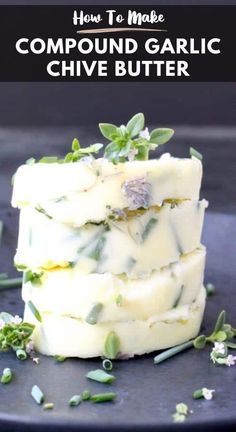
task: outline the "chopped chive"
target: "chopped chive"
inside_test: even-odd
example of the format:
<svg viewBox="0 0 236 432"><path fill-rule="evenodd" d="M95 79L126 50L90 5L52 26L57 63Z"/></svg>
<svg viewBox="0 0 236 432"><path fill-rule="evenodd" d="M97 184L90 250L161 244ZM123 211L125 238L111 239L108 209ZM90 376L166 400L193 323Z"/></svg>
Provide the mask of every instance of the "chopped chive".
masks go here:
<svg viewBox="0 0 236 432"><path fill-rule="evenodd" d="M32 302L30 299L27 304L28 304L28 306L35 317L39 322L42 322L42 318L38 310Z"/></svg>
<svg viewBox="0 0 236 432"><path fill-rule="evenodd" d="M55 156L47 156L43 157L37 162L42 163L54 163L58 161L58 158Z"/></svg>
<svg viewBox="0 0 236 432"><path fill-rule="evenodd" d="M157 222L157 219L153 217L151 217L147 223L142 233L142 242L146 242L145 241L149 235L150 233L153 229Z"/></svg>
<svg viewBox="0 0 236 432"><path fill-rule="evenodd" d="M35 384L32 388L31 393L31 395L36 402L38 404L42 404L44 401L44 395L40 388L36 385Z"/></svg>
<svg viewBox="0 0 236 432"><path fill-rule="evenodd" d="M102 363L103 368L106 370L111 371L113 369L113 365L110 359L104 359Z"/></svg>
<svg viewBox="0 0 236 432"><path fill-rule="evenodd" d="M37 205L36 207L35 205L35 210L44 215L49 219L53 219L53 217L47 213L47 211L39 205Z"/></svg>
<svg viewBox="0 0 236 432"><path fill-rule="evenodd" d="M96 369L98 370L94 370L87 373L86 376L87 378L98 382L105 383L112 383L115 379L115 377L113 375L109 374L103 370L101 369Z"/></svg>
<svg viewBox="0 0 236 432"><path fill-rule="evenodd" d="M90 400L91 396L91 395L90 391L86 390L84 390L81 395L83 401L87 401Z"/></svg>
<svg viewBox="0 0 236 432"><path fill-rule="evenodd" d="M65 358L67 357L59 355L55 355L54 358L55 361L58 362L63 362L67 359Z"/></svg>
<svg viewBox="0 0 236 432"><path fill-rule="evenodd" d="M110 359L115 359L120 349L120 341L118 335L113 331L111 331L107 336L105 342L104 348L105 354L106 357Z"/></svg>
<svg viewBox="0 0 236 432"><path fill-rule="evenodd" d="M190 147L189 152L190 152L190 156L192 156L200 160L204 159L203 158L202 154L192 147Z"/></svg>
<svg viewBox="0 0 236 432"><path fill-rule="evenodd" d="M184 285L181 285L180 290L176 299L174 303L173 308L176 308L178 306L181 299L184 287Z"/></svg>
<svg viewBox="0 0 236 432"><path fill-rule="evenodd" d="M120 294L118 294L115 301L117 306L120 307L122 306L123 300L123 296Z"/></svg>
<svg viewBox="0 0 236 432"><path fill-rule="evenodd" d="M68 405L72 407L74 406L78 406L82 401L82 397L79 395L75 395L71 397L68 403L70 404Z"/></svg>
<svg viewBox="0 0 236 432"><path fill-rule="evenodd" d="M154 364L158 364L179 353L191 347L193 347L193 340L189 341L166 350L160 354L156 355L154 359Z"/></svg>
<svg viewBox="0 0 236 432"><path fill-rule="evenodd" d="M195 399L199 399L203 398L203 393L202 389L198 389L194 391L193 394L193 398Z"/></svg>
<svg viewBox="0 0 236 432"><path fill-rule="evenodd" d="M50 403L46 403L43 405L43 409L46 410L50 410L54 408L54 403L52 403L48 402Z"/></svg>
<svg viewBox="0 0 236 432"><path fill-rule="evenodd" d="M11 382L12 380L13 375L11 369L9 368L5 368L3 371L1 378L1 383L3 384L7 384Z"/></svg>
<svg viewBox="0 0 236 432"><path fill-rule="evenodd" d="M0 290L10 289L13 288L17 288L21 286L22 284L22 278L18 278L6 279L2 277L1 279L0 277ZM1 274L4 275L6 274Z"/></svg>
<svg viewBox="0 0 236 432"><path fill-rule="evenodd" d="M22 349L18 349L16 352L16 355L19 360L25 360L27 359L27 355L26 351Z"/></svg>
<svg viewBox="0 0 236 432"><path fill-rule="evenodd" d="M85 320L88 324L95 325L97 323L99 315L103 307L103 304L101 303L95 303L92 307L90 311L86 317Z"/></svg>
<svg viewBox="0 0 236 432"><path fill-rule="evenodd" d="M95 402L93 403L98 403L112 401L116 399L116 393L115 393L109 392L111 393L105 393L95 394L91 396L91 401Z"/></svg>
<svg viewBox="0 0 236 432"><path fill-rule="evenodd" d="M27 159L25 163L25 164L29 165L33 165L36 161L32 156L31 158Z"/></svg>
<svg viewBox="0 0 236 432"><path fill-rule="evenodd" d="M210 283L208 283L205 285L207 296L207 297L211 297L214 293L215 295L215 288L214 284Z"/></svg>

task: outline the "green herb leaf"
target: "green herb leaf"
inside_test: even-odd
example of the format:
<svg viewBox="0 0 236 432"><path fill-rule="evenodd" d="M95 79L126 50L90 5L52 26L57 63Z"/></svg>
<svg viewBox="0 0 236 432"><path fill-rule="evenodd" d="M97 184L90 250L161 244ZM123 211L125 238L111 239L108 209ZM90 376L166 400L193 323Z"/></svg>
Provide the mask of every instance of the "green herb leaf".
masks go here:
<svg viewBox="0 0 236 432"><path fill-rule="evenodd" d="M139 134L139 132L144 128L145 120L144 115L143 113L139 113L135 115L128 121L127 126L127 128L130 133L131 137L133 137Z"/></svg>
<svg viewBox="0 0 236 432"><path fill-rule="evenodd" d="M23 277L23 281L24 283L31 282L33 284L41 284L41 279L44 273L42 272L36 273L38 272L34 272L31 270L27 270L26 272L25 270Z"/></svg>
<svg viewBox="0 0 236 432"><path fill-rule="evenodd" d="M81 395L75 395L71 397L68 403L69 403L69 406L74 407L74 406L78 406L82 401L82 399Z"/></svg>
<svg viewBox="0 0 236 432"><path fill-rule="evenodd" d="M110 140L112 140L112 136L116 134L117 126L113 125L115 124L103 123L99 123L99 128L101 132L104 137Z"/></svg>
<svg viewBox="0 0 236 432"><path fill-rule="evenodd" d="M120 349L120 340L117 334L113 331L111 331L106 338L105 342L104 351L106 357L110 359L115 359Z"/></svg>
<svg viewBox="0 0 236 432"><path fill-rule="evenodd" d="M192 147L190 147L189 152L190 152L190 156L192 156L200 160L200 162L203 158L202 154Z"/></svg>
<svg viewBox="0 0 236 432"><path fill-rule="evenodd" d="M39 322L42 322L42 318L38 310L31 300L29 300L27 304L29 308L35 317Z"/></svg>
<svg viewBox="0 0 236 432"><path fill-rule="evenodd" d="M174 130L173 129L165 128L157 128L152 131L150 135L150 142L155 144L158 145L162 145L169 141L173 135L174 134Z"/></svg>
<svg viewBox="0 0 236 432"><path fill-rule="evenodd" d="M103 308L103 304L101 303L95 303L92 307L90 311L86 317L85 320L88 324L95 325L97 322L100 314Z"/></svg>
<svg viewBox="0 0 236 432"><path fill-rule="evenodd" d="M38 162L40 163L44 163L48 164L52 163L56 163L58 162L58 158L55 156L45 156L41 158Z"/></svg>
<svg viewBox="0 0 236 432"><path fill-rule="evenodd" d="M199 399L203 398L203 393L202 389L198 389L194 391L193 394L193 398L195 399Z"/></svg>
<svg viewBox="0 0 236 432"><path fill-rule="evenodd" d="M145 241L148 237L151 232L157 223L157 219L153 217L151 217L145 226L143 231L142 234L142 242L144 243Z"/></svg>
<svg viewBox="0 0 236 432"><path fill-rule="evenodd" d="M54 358L55 361L58 362L64 362L66 359L66 357L59 355L55 355Z"/></svg>
<svg viewBox="0 0 236 432"><path fill-rule="evenodd" d="M80 143L78 139L76 138L74 138L72 142L72 149L74 152L80 149Z"/></svg>
<svg viewBox="0 0 236 432"><path fill-rule="evenodd" d="M207 340L207 339L205 335L201 335L197 337L196 337L193 342L193 346L197 349L203 349L205 347Z"/></svg>
<svg viewBox="0 0 236 432"><path fill-rule="evenodd" d="M0 313L0 318L4 324L0 330L0 351L7 351L11 349L14 351L21 350L25 350L28 343L35 327L35 326L26 322L21 322L23 321L17 319L20 317L15 317L5 312Z"/></svg>
<svg viewBox="0 0 236 432"><path fill-rule="evenodd" d="M223 327L224 323L225 325L225 321L226 315L225 310L222 310L218 317L215 325L214 332L215 333L219 332Z"/></svg>
<svg viewBox="0 0 236 432"><path fill-rule="evenodd" d="M95 403L105 402L112 401L116 399L116 393L108 392L110 393L105 393L95 394L91 396L90 400L94 402Z"/></svg>
<svg viewBox="0 0 236 432"><path fill-rule="evenodd" d="M120 307L122 306L123 300L123 296L120 294L118 294L115 301L117 306Z"/></svg>
<svg viewBox="0 0 236 432"><path fill-rule="evenodd" d="M87 378L98 382L105 383L112 383L115 379L116 378L112 375L107 373L103 370L101 369L96 369L98 370L94 370L87 373L86 376Z"/></svg>
<svg viewBox="0 0 236 432"><path fill-rule="evenodd" d="M31 393L31 395L36 402L38 404L42 404L44 401L44 395L40 388L36 385L35 384L32 388Z"/></svg>
<svg viewBox="0 0 236 432"><path fill-rule="evenodd" d="M11 382L13 377L13 374L11 369L9 368L5 368L3 371L1 378L1 383L3 384L7 384Z"/></svg>
<svg viewBox="0 0 236 432"><path fill-rule="evenodd" d="M85 401L86 401L90 400L91 396L91 395L90 391L86 390L84 390L81 395L82 396L82 400Z"/></svg>

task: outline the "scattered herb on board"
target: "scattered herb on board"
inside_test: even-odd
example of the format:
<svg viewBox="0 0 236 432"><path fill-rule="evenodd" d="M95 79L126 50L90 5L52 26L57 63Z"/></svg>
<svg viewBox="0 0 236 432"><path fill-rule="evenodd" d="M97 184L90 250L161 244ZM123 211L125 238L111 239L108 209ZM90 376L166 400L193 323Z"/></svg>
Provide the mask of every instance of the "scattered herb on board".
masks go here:
<svg viewBox="0 0 236 432"><path fill-rule="evenodd" d="M103 369L108 370L106 371L111 371L113 369L113 365L110 359L104 359L102 363Z"/></svg>
<svg viewBox="0 0 236 432"><path fill-rule="evenodd" d="M3 311L0 315L0 351L7 351L11 349L17 353L18 351L18 358L23 359L24 354L27 350L27 346L31 339L32 334L35 326L29 323L23 321L18 315L14 316Z"/></svg>
<svg viewBox="0 0 236 432"><path fill-rule="evenodd" d="M193 398L196 399L202 399L211 400L215 391L214 389L209 389L205 387L203 387L203 388L195 390L193 393Z"/></svg>
<svg viewBox="0 0 236 432"><path fill-rule="evenodd" d="M189 410L188 406L184 403L178 403L176 406L176 412L172 415L173 421L177 423L181 423L185 421L187 417L188 413L189 415Z"/></svg>
<svg viewBox="0 0 236 432"><path fill-rule="evenodd" d="M232 340L236 335L236 329L229 324L225 322L226 318L226 314L224 310L219 314L213 332L208 336L203 334L198 336L194 339L169 349L157 355L154 359L154 363L158 364L189 348L203 349L208 343L212 343L214 346L211 353L211 360L215 363L230 366L236 364L236 356L228 355L228 348L236 349L236 344L233 343Z"/></svg>
<svg viewBox="0 0 236 432"><path fill-rule="evenodd" d="M190 147L189 152L190 152L190 156L192 156L200 160L200 162L203 158L202 154L192 147Z"/></svg>
<svg viewBox="0 0 236 432"><path fill-rule="evenodd" d="M68 403L70 407L71 406L72 407L77 406L82 402L82 398L81 395L75 395L71 397Z"/></svg>
<svg viewBox="0 0 236 432"><path fill-rule="evenodd" d="M1 378L1 383L4 384L8 384L12 381L13 375L12 370L9 368L5 368L3 371Z"/></svg>
<svg viewBox="0 0 236 432"><path fill-rule="evenodd" d="M4 290L17 288L21 286L22 284L22 277L18 278L8 278L8 275L5 273L0 273L0 290Z"/></svg>
<svg viewBox="0 0 236 432"><path fill-rule="evenodd" d="M31 393L31 395L37 404L41 405L44 401L44 394L40 388L36 385L35 384L32 388Z"/></svg>
<svg viewBox="0 0 236 432"><path fill-rule="evenodd" d="M86 375L87 378L101 383L108 383L108 384L112 383L115 379L115 378L113 375L109 374L103 370L101 369L96 369L98 370L89 371Z"/></svg>

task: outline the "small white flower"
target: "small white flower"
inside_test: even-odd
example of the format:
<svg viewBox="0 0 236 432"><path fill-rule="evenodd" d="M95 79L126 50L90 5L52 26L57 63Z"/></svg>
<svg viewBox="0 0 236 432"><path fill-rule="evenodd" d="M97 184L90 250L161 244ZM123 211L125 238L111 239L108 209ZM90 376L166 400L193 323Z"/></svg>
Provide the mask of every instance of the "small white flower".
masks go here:
<svg viewBox="0 0 236 432"><path fill-rule="evenodd" d="M213 397L213 393L216 391L213 389L202 388L202 393L203 397L207 400L211 400Z"/></svg>
<svg viewBox="0 0 236 432"><path fill-rule="evenodd" d="M21 324L22 320L23 319L18 316L20 315L14 315L16 316L12 317L11 322L17 325Z"/></svg>
<svg viewBox="0 0 236 432"><path fill-rule="evenodd" d="M140 131L139 135L142 139L143 138L147 140L150 140L150 136L148 128L146 127L144 130Z"/></svg>
<svg viewBox="0 0 236 432"><path fill-rule="evenodd" d="M215 342L214 345L214 349L213 347L212 352L216 353L214 354L219 354L224 355L225 353L225 344L221 342Z"/></svg>
<svg viewBox="0 0 236 432"><path fill-rule="evenodd" d="M230 367L231 366L235 365L236 363L236 356L234 356L230 354L230 355L227 356L225 364Z"/></svg>
<svg viewBox="0 0 236 432"><path fill-rule="evenodd" d="M26 346L26 351L29 355L34 349L34 346L32 341L29 341Z"/></svg>
<svg viewBox="0 0 236 432"><path fill-rule="evenodd" d="M37 357L33 357L32 359L34 363L38 365L39 363L39 358Z"/></svg>
<svg viewBox="0 0 236 432"><path fill-rule="evenodd" d="M0 319L0 331L5 325L5 323L3 319Z"/></svg>
<svg viewBox="0 0 236 432"><path fill-rule="evenodd" d="M135 149L131 149L128 154L128 159L129 161L133 161L134 160L136 155L137 155L138 151L138 150L134 148Z"/></svg>

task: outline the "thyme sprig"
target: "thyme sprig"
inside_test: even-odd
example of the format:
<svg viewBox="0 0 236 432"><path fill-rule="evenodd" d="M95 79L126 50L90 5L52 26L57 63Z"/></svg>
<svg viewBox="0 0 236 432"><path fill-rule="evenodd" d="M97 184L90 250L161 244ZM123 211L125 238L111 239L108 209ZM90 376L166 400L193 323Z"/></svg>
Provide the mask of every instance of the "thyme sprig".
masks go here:
<svg viewBox="0 0 236 432"><path fill-rule="evenodd" d="M204 349L207 344L213 344L214 346L211 355L211 360L215 363L221 364L232 365L234 360L233 356L227 356L228 352L228 348L236 349L236 344L232 343L232 339L236 337L236 328L226 322L226 314L224 310L222 310L219 315L216 321L213 332L207 336L203 334L198 336L194 339L179 345L171 348L154 357L154 364L158 364L189 348ZM224 351L218 352L216 348L219 343L224 345ZM219 360L223 358L225 360Z"/></svg>
<svg viewBox="0 0 236 432"><path fill-rule="evenodd" d="M165 128L159 128L155 129L149 133L147 128L144 129L145 125L144 113L137 113L130 119L126 125L117 126L113 124L105 123L100 123L99 128L103 136L109 140L109 144L105 147L104 157L116 164L119 162L123 162L126 160L147 160L149 156L149 151L154 150L160 145L165 144L172 137L174 133L173 129Z"/></svg>
<svg viewBox="0 0 236 432"><path fill-rule="evenodd" d="M15 317L8 313L2 312L0 315L0 351L8 351L12 349L17 354L18 352L18 356L21 360L21 356L19 356L19 352L21 353L27 351L27 346L31 339L32 334L35 326L27 322L23 322L21 318L16 315Z"/></svg>

